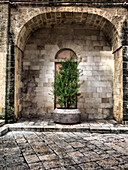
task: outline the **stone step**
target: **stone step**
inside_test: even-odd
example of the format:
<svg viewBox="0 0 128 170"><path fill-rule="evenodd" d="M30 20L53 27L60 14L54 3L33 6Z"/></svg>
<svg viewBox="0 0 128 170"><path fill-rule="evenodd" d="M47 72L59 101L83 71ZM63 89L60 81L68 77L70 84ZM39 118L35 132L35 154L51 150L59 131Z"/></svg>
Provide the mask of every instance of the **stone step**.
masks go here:
<svg viewBox="0 0 128 170"><path fill-rule="evenodd" d="M12 131L26 131L41 132L83 132L98 133L127 133L128 135L128 127L109 127L105 126L101 127L100 125L100 127L96 126L92 126L76 127L62 127L60 128L56 126L57 127L53 126L44 126L46 127L42 126L17 126L9 125L9 130Z"/></svg>
<svg viewBox="0 0 128 170"><path fill-rule="evenodd" d="M9 130L9 129L8 125L3 125L5 126L0 127L0 136L2 136L6 134Z"/></svg>
<svg viewBox="0 0 128 170"><path fill-rule="evenodd" d="M0 127L4 125L5 124L5 120L0 120Z"/></svg>

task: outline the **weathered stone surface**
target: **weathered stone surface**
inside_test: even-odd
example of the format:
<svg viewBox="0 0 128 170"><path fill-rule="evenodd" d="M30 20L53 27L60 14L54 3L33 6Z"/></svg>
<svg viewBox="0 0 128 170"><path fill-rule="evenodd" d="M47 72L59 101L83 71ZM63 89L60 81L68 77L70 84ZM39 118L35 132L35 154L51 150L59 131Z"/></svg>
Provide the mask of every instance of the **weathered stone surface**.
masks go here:
<svg viewBox="0 0 128 170"><path fill-rule="evenodd" d="M124 63L123 61L123 120L128 120L128 73L127 75L128 69L128 64L127 60L128 56L128 44L126 41L125 43L125 46L123 48L123 57L124 55L123 59ZM125 40L127 41L128 37L128 34L127 36L125 35L126 40L125 38ZM128 24L127 27L126 29L128 29Z"/></svg>
<svg viewBox="0 0 128 170"><path fill-rule="evenodd" d="M9 130L12 131L25 131L42 132L59 132L57 131L66 132L81 132L106 133L123 133L128 134L128 125L126 124L123 125L118 123L114 120L98 120L94 121L91 120L87 122L83 122L76 124L57 124L51 120L48 121L40 120L40 124L38 120L38 119L31 120L23 119L22 120L14 124L10 124L9 126ZM47 147L42 146L42 148L38 150L37 148L37 151L43 150L41 151L45 153L46 152L52 152L49 150L47 150ZM74 147L78 145L81 146L81 144L77 143L73 143ZM49 139L49 144L53 143ZM53 145L52 145L52 147L56 147ZM27 154L27 152L24 153ZM70 147L69 150L71 149Z"/></svg>
<svg viewBox="0 0 128 170"><path fill-rule="evenodd" d="M76 123L80 123L81 119L81 113L79 109L58 109L56 108L53 112L53 116L54 122L60 123L71 124Z"/></svg>
<svg viewBox="0 0 128 170"><path fill-rule="evenodd" d="M79 78L81 82L84 81L80 89L81 95L82 93L82 98L79 99L77 104L82 113L82 120L87 119L98 119L107 118L111 117L112 113L112 87L114 63L111 51L104 51L103 49L104 45L110 47L110 45L105 40L104 36L101 31L93 29L89 33L89 29L84 28L79 24L65 24L58 26L57 24L55 28L43 28L37 31L30 37L26 46L23 61L23 72L22 76L23 82L22 87L23 85L22 92L23 100L21 101L22 109L22 116L31 117L35 117L42 116L46 119L54 109L54 96L50 95L52 88L52 84L54 81L55 64L59 61L55 58L58 51L63 49L68 48L74 51L78 59L82 58L82 62L80 63L79 68L83 70L83 76ZM102 49L95 49L95 46L100 46ZM61 40L61 46L58 44ZM41 43L42 47L38 48ZM90 48L90 43L92 44L91 49ZM37 58L35 62L35 57ZM100 36L100 40L98 39ZM95 37L95 41L93 40ZM106 100L104 103L104 99Z"/></svg>
<svg viewBox="0 0 128 170"><path fill-rule="evenodd" d="M5 126L0 127L0 136L2 136L6 134L9 130L9 129L8 125L3 125Z"/></svg>
<svg viewBox="0 0 128 170"><path fill-rule="evenodd" d="M0 127L4 125L5 124L5 120L0 120Z"/></svg>
<svg viewBox="0 0 128 170"><path fill-rule="evenodd" d="M51 89L51 85L54 80L54 73L55 55L57 51L63 48L69 48L74 50L77 54L78 58L82 57L82 63L81 67L84 71L84 83L80 90L81 90L83 96L83 100L79 100L78 105L82 113L82 119L98 119L114 117L121 122L123 119L123 110L125 117L127 117L123 102L123 84L127 84L121 80L127 81L127 66L124 62L124 71L122 66L124 61L127 61L127 49L125 48L122 62L122 54L121 45L127 45L127 3L119 3L123 1L121 0L117 3L104 3L100 3L82 4L82 6L76 5L75 3L69 4L63 4L63 6L59 6L56 4L45 4L34 2L9 3L9 1L5 0L0 2L0 53L0 67L0 115L4 116L5 104L9 103L10 111L14 112L14 106L10 106L15 104L15 114L17 118L21 116L33 117L37 117L41 116L45 119L50 119L52 115L51 114L54 108L54 103L52 99L48 94ZM8 62L9 66L7 69L8 75L7 88L6 87L6 59L8 52L10 53ZM7 46L8 42L8 35L13 37L13 51L10 45ZM14 97L14 92L15 91L15 100L13 103L7 101ZM14 87L14 68L15 70L15 89L11 91ZM13 61L15 57L15 69L11 64ZM123 26L125 26L125 33L122 35ZM114 60L111 52L112 50L114 53ZM107 98L105 104L103 98ZM7 95L7 100L5 103L5 97ZM121 39L122 37L125 37L122 42ZM7 94L5 94L5 88L7 90ZM126 76L122 76L124 72ZM114 61L115 59L115 69L114 66ZM63 27L67 24L66 28Z"/></svg>
<svg viewBox="0 0 128 170"><path fill-rule="evenodd" d="M1 22L0 27L0 117L2 117L2 119L5 115L5 99L6 91L5 93L6 85L6 65L7 49L7 41L8 37L7 32L8 26L7 28L8 24L8 4L0 4L0 24Z"/></svg>
<svg viewBox="0 0 128 170"><path fill-rule="evenodd" d="M9 132L6 136L1 137L0 144L0 168L3 169L44 169L67 170L65 169L73 170L77 169L80 170L91 169L89 170L96 169L128 169L128 134L123 135L119 134L106 134L74 133L70 133L64 132L66 133L58 132L35 132ZM46 145L50 149L54 152L50 153L36 152L36 148L41 148ZM29 150L27 155L24 154L26 148L32 148ZM50 140L53 143L49 143Z"/></svg>
<svg viewBox="0 0 128 170"><path fill-rule="evenodd" d="M121 56L122 56L122 49L118 50L117 53L116 51L114 55L115 61L115 72L114 77L113 90L113 94L114 96L113 95L114 103L113 112L115 119L121 122L123 118L123 77L122 73L123 65L123 60Z"/></svg>

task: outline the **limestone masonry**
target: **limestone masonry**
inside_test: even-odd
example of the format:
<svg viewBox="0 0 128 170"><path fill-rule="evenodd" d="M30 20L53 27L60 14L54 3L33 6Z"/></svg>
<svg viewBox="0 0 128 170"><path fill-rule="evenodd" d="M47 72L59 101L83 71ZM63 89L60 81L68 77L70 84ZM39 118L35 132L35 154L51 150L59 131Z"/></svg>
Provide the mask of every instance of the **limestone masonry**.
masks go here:
<svg viewBox="0 0 128 170"><path fill-rule="evenodd" d="M80 91L83 97L78 100L77 107L82 111L82 121L89 119L109 119L114 117L116 120L120 122L128 120L128 3L122 0L116 2L93 0L87 2L85 1L76 1L61 3L61 1L50 2L41 0L37 1L36 0L30 1L5 0L0 2L0 117L5 116L6 120L14 113L17 119L21 117L35 118L51 119L55 104L54 103L54 96L50 95L55 77L55 70L56 64L60 61L56 57L57 53L61 51L70 50L75 53L78 61L82 58L82 61L79 66L83 71L83 75L79 80L84 82L80 88Z"/></svg>

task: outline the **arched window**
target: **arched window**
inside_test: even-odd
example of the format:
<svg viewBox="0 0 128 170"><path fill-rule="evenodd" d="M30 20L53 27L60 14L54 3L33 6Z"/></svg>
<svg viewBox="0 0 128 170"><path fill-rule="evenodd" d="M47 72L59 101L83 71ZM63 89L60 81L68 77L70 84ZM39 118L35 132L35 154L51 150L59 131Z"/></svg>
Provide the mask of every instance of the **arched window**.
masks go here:
<svg viewBox="0 0 128 170"><path fill-rule="evenodd" d="M77 59L76 53L72 50L67 48L63 49L62 49L58 51L55 57L55 59L62 59L67 58L67 59L71 57L72 56Z"/></svg>
<svg viewBox="0 0 128 170"><path fill-rule="evenodd" d="M55 57L55 77L56 75L56 71L59 71L59 68L61 64L60 63L61 61L62 63L63 59L69 59L72 55L73 58L77 60L77 58L76 54L73 50L69 49L65 48L67 49L62 49L58 51ZM55 108L60 108L59 104L56 104L56 101L54 105ZM77 108L77 105L73 105L75 106L72 106L72 108ZM57 100L56 95L55 97L55 101Z"/></svg>

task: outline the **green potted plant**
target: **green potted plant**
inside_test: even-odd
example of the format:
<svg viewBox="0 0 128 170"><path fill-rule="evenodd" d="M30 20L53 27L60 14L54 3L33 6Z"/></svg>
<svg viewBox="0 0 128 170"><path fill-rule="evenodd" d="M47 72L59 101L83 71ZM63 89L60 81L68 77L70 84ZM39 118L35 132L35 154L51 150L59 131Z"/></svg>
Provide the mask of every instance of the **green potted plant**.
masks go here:
<svg viewBox="0 0 128 170"><path fill-rule="evenodd" d="M81 94L79 92L79 88L81 84L79 80L80 75L81 77L82 70L78 69L78 66L80 62L75 61L74 57L72 56L68 59L63 59L65 60L61 61L60 66L58 71L56 71L55 77L55 81L53 84L53 93L55 97L55 105L58 106L55 110L54 109L53 116L54 122L70 124L71 123L76 123L80 122L80 116L81 114L79 109L77 109L77 103L78 95L80 98Z"/></svg>

